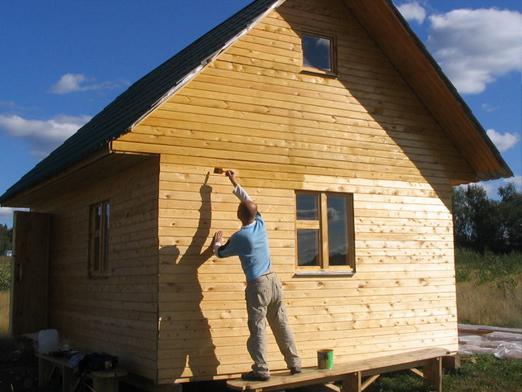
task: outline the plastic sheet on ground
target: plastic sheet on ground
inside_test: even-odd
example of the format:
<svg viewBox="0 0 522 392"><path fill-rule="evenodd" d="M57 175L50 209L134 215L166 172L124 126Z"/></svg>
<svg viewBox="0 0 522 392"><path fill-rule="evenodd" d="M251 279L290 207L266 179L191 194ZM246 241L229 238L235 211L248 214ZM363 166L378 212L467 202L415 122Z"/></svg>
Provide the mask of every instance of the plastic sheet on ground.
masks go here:
<svg viewBox="0 0 522 392"><path fill-rule="evenodd" d="M500 359L515 359L522 360L522 334L518 332L513 333L509 332L505 332L493 331L489 333L482 331L480 333L474 334L468 330L460 333L459 338L459 352L464 355L477 354L491 354Z"/></svg>

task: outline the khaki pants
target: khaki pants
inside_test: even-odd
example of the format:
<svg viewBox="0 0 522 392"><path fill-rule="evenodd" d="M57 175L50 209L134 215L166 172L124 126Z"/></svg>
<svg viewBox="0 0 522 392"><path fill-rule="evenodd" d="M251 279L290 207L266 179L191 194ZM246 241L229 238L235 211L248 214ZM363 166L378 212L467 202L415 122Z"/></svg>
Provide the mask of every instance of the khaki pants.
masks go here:
<svg viewBox="0 0 522 392"><path fill-rule="evenodd" d="M267 364L266 349L266 321L268 321L280 350L283 355L288 367L300 367L301 365L297 352L293 335L289 327L284 305L282 291L282 285L279 279L275 273L270 273L247 283L245 292L248 316L248 324L250 336L247 342L247 348L251 357L254 362L252 368L255 373L269 375L269 369Z"/></svg>

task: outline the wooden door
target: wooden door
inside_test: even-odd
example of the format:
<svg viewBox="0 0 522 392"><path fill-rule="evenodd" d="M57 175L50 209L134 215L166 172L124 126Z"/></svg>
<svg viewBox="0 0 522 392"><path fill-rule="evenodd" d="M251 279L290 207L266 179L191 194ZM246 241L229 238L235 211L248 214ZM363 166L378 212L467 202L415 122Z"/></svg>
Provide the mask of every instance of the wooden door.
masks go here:
<svg viewBox="0 0 522 392"><path fill-rule="evenodd" d="M49 214L17 211L14 215L14 259L11 325L11 334L16 335L35 332L48 327L48 278L51 220Z"/></svg>

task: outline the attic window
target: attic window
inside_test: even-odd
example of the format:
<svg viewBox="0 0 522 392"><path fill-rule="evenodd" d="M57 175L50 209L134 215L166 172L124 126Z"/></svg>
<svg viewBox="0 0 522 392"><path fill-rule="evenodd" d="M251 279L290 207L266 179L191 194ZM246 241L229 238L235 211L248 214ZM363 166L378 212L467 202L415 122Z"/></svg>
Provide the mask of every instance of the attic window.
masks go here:
<svg viewBox="0 0 522 392"><path fill-rule="evenodd" d="M320 71L328 73L334 73L333 60L333 38L305 33L302 36L303 60L303 65L305 69L315 71Z"/></svg>

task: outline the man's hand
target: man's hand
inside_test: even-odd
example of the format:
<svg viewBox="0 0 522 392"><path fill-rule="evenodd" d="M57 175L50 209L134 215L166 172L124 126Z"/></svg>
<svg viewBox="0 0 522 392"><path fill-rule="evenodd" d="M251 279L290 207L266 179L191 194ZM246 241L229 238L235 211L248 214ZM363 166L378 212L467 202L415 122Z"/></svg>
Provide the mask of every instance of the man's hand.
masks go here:
<svg viewBox="0 0 522 392"><path fill-rule="evenodd" d="M225 174L229 179L235 188L238 184L235 177L235 172L232 170L227 170L225 173Z"/></svg>
<svg viewBox="0 0 522 392"><path fill-rule="evenodd" d="M220 231L219 231L214 234L214 235L211 246L212 251L214 254L215 255L219 257L218 253L218 249L223 245L223 233Z"/></svg>
<svg viewBox="0 0 522 392"><path fill-rule="evenodd" d="M212 245L213 246L217 243L221 244L222 246L223 238L223 233L220 231L219 231L214 234Z"/></svg>

